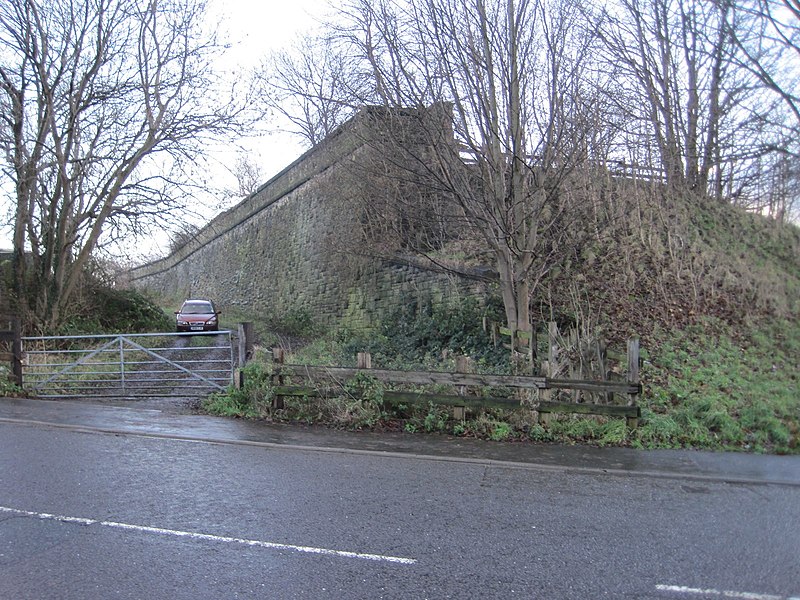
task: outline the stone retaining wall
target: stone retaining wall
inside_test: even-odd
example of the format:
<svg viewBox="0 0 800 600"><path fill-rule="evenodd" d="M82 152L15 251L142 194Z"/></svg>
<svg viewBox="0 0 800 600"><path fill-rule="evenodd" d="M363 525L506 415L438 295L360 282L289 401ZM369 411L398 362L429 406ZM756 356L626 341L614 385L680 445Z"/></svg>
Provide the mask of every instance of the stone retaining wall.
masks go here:
<svg viewBox="0 0 800 600"><path fill-rule="evenodd" d="M238 205L216 217L190 241L168 257L133 269L130 273L131 285L175 298L194 297L212 298L223 310L236 307L247 313L280 320L288 318L311 318L315 323L330 326L343 323L353 328L368 328L397 308L398 303L411 300L438 302L457 294L480 293L481 285L470 278L457 277L425 268L418 261L374 259L359 251L359 238L351 237L358 229L359 209L348 195L345 173L358 157L369 150L352 122L302 156Z"/></svg>

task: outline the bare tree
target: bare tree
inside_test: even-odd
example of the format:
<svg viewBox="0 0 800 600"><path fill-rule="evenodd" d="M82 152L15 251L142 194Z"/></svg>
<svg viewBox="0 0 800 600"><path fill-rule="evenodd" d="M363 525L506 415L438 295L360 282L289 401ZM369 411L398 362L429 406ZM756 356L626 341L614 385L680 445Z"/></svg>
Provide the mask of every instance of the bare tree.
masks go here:
<svg viewBox="0 0 800 600"><path fill-rule="evenodd" d="M260 77L266 90L263 96L267 108L288 120L293 130L311 145L317 144L354 113L354 102L362 93L359 87L361 83L351 70L348 58L330 37L305 37L293 47L276 53L265 62L260 72Z"/></svg>
<svg viewBox="0 0 800 600"><path fill-rule="evenodd" d="M495 262L509 326L516 330L531 331L530 299L549 272L571 253L566 247L575 200L570 190L570 180L589 157L592 136L588 134L590 95L581 80L590 59L591 35L583 35L583 18L574 3L531 0L353 0L341 7L329 35L349 58L350 72L359 84L353 97L363 104L379 104L387 110L375 112L373 166L383 179L392 178L397 183L373 189L368 223L395 211L383 210L388 203L410 203L403 215L431 224L431 210L484 242ZM432 235L405 240L406 244L421 239L414 249L430 252Z"/></svg>
<svg viewBox="0 0 800 600"><path fill-rule="evenodd" d="M238 184L238 188L235 194L240 198L248 196L256 191L264 182L264 176L262 170L258 164L247 154L242 153L237 158L233 172Z"/></svg>
<svg viewBox="0 0 800 600"><path fill-rule="evenodd" d="M615 10L607 11L600 33L608 50L610 67L620 76L633 83L636 95L623 99L622 109L628 112L632 120L640 120L648 124L649 137L653 142L668 182L674 189L706 191L711 179L720 162L720 128L737 103L744 87L726 85L730 75L730 42L726 29L728 4L724 2L697 2L693 0L619 0Z"/></svg>
<svg viewBox="0 0 800 600"><path fill-rule="evenodd" d="M800 70L797 65L800 60L800 2L796 0L749 0L733 4L728 23L731 36L741 53L742 57L741 64L755 75L761 83L781 98L800 126L800 96L797 91L800 84Z"/></svg>
<svg viewBox="0 0 800 600"><path fill-rule="evenodd" d="M761 100L764 106L754 111L758 116L758 124L771 134L766 136L764 148L748 165L753 184L736 197L735 201L751 210L766 213L779 220L790 220L794 218L797 199L796 186L796 170L790 167L800 155L800 96L797 91L800 84L800 5L796 0L745 0L733 4L728 17L728 30L737 50L735 57L737 68L754 78L760 85L762 94L775 101Z"/></svg>
<svg viewBox="0 0 800 600"><path fill-rule="evenodd" d="M46 328L57 327L66 318L88 258L109 235L135 235L143 223L167 217L176 206L170 174L189 164L210 136L231 131L241 113L240 104L219 87L209 62L221 47L201 30L202 0L6 0L0 7L0 135L6 161L5 170L15 184L14 262L16 299L19 310Z"/></svg>
<svg viewBox="0 0 800 600"><path fill-rule="evenodd" d="M766 42L764 23L748 2L736 3L725 0L618 0L606 12L600 32L607 54L607 69L632 92L615 96L620 113L625 114L624 127L638 133L627 141L629 148L640 146L639 156L653 157L664 170L670 187L681 192L691 191L737 202L753 195L772 176L758 166L773 163L774 159L762 160L770 154L790 152L796 137L786 123L786 114L767 90L769 86L756 65L747 59L747 45L758 43L759 50L751 51L776 69L785 54L775 50L777 44ZM760 4L762 0L752 0L751 4ZM790 69L781 72L785 77Z"/></svg>
<svg viewBox="0 0 800 600"><path fill-rule="evenodd" d="M238 203L258 190L266 181L265 175L255 155L251 152L243 148L238 151L233 165L225 163L224 167L234 178L235 182L232 186L226 182L218 187L209 184L204 190L210 192L218 199L210 206L216 211L223 211ZM204 220L203 215L199 213L193 214L189 212L186 219L177 228L170 247L181 246L188 238L183 235L190 220L197 224ZM193 230L191 238L197 231Z"/></svg>

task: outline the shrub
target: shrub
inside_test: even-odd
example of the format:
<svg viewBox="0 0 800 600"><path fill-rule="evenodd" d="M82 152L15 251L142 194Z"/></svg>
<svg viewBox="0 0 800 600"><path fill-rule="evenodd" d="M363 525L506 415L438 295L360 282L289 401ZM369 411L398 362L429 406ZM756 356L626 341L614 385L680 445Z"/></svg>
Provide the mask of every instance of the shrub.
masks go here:
<svg viewBox="0 0 800 600"><path fill-rule="evenodd" d="M497 372L508 372L508 352L501 347L495 348L488 333L483 330L484 316L497 321L503 320L496 301L482 306L475 298L467 297L440 304L420 303L412 299L401 304L398 310L385 318L376 331L367 335L342 329L336 334L342 358L351 359L358 352L364 351L372 353L375 362L387 368L417 368L441 364L443 352L470 356L479 365Z"/></svg>
<svg viewBox="0 0 800 600"><path fill-rule="evenodd" d="M98 285L93 287L93 293L86 298L82 307L66 323L57 334L72 335L96 333L136 333L170 331L174 330L174 322L153 300L135 290L110 288Z"/></svg>
<svg viewBox="0 0 800 600"><path fill-rule="evenodd" d="M4 366L0 366L0 397L17 397L24 396L25 394L24 390L18 386L14 382L10 381L8 369Z"/></svg>
<svg viewBox="0 0 800 600"><path fill-rule="evenodd" d="M272 400L273 394L268 370L265 365L259 362L251 362L243 368L244 385L240 388L231 385L225 392L221 392L211 395L203 404L203 409L210 413L223 416L256 417L262 417L267 413Z"/></svg>

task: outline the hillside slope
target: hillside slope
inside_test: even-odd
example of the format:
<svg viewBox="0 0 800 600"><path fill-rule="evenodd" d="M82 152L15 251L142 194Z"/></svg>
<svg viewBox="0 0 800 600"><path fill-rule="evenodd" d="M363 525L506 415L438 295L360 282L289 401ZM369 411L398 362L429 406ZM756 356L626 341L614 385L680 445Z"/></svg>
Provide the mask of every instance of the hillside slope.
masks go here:
<svg viewBox="0 0 800 600"><path fill-rule="evenodd" d="M764 451L800 453L800 267L800 228L745 212L732 206L690 198L667 199L654 195L618 194L625 218L607 220L605 234L561 277L548 286L554 312L574 321L574 315L593 315L604 336L617 340L632 335L641 336L647 359L641 373L645 383L643 426L627 441L647 446L720 447ZM579 293L558 293L577 288Z"/></svg>
<svg viewBox="0 0 800 600"><path fill-rule="evenodd" d="M582 313L595 315L609 334L620 337L635 334L645 338L658 329L687 326L704 317L712 317L733 325L755 318L797 320L800 315L800 228L748 213L735 207L698 198L667 197L650 188L643 190L624 183L615 187L604 212L599 218L587 215L586 226L598 232L594 236L587 235L579 253L547 284L547 297L553 299L546 312L574 313L575 297L580 299Z"/></svg>
<svg viewBox="0 0 800 600"><path fill-rule="evenodd" d="M596 338L617 346L629 337L640 337L645 359L641 374L644 385L642 426L635 432L614 431L610 438L607 429L587 423L575 429L570 417L550 423L537 439L668 447L676 446L800 453L800 389L797 378L800 371L800 228L694 195L668 195L663 187L643 182L609 179L605 184L592 181L574 199L579 208L568 232L557 232L572 239L562 245L572 253L561 256L533 295L534 327L545 331L547 321L555 320L563 331L574 328L583 338ZM438 262L463 265L491 264L491 258L474 233L449 242ZM439 332L443 338L435 347L458 349L459 332ZM400 325L386 328L396 336L405 329Z"/></svg>

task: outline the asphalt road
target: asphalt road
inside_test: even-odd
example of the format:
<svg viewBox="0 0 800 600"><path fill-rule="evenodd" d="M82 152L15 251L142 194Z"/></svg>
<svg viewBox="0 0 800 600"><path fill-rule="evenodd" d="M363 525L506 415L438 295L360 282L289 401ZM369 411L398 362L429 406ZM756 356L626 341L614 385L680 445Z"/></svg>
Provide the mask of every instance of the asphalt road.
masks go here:
<svg viewBox="0 0 800 600"><path fill-rule="evenodd" d="M548 470L375 453L326 452L291 447L224 444L137 435L98 433L9 421L0 422L0 599L214 598L633 598L749 598L753 600L800 599L800 486L755 484Z"/></svg>

